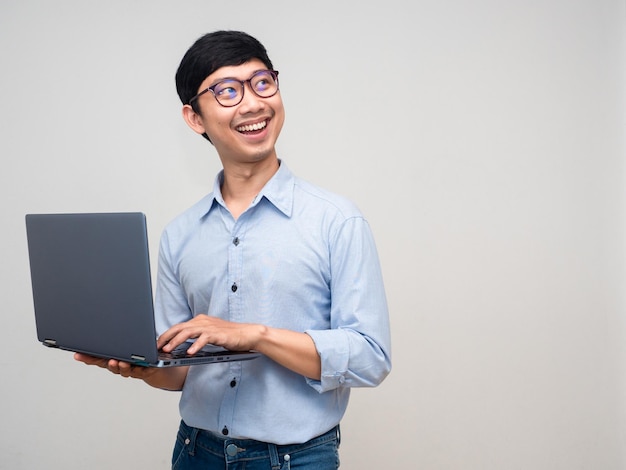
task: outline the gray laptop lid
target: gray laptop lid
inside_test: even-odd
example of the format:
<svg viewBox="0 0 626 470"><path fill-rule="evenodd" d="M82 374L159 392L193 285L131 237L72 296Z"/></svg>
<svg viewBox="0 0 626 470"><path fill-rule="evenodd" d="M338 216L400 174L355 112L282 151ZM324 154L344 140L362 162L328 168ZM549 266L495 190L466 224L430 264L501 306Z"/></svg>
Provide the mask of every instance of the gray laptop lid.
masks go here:
<svg viewBox="0 0 626 470"><path fill-rule="evenodd" d="M93 355L149 365L186 365L202 358L196 357L177 361L159 360L156 342L146 220L144 213L92 213L88 214L30 214L26 216L26 224L37 334L39 341L47 345ZM256 357L259 353L233 352L217 348L225 354L218 358L205 358L204 362L242 360Z"/></svg>

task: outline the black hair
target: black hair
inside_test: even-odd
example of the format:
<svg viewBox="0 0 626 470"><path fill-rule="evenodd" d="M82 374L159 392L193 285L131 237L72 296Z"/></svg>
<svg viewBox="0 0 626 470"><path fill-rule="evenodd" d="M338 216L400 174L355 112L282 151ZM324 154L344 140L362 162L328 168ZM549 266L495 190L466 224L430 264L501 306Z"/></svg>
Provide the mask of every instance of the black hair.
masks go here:
<svg viewBox="0 0 626 470"><path fill-rule="evenodd" d="M258 40L244 32L236 31L215 31L199 38L188 50L181 61L176 74L176 86L179 97L183 104L189 104L189 100L197 94L200 85L207 77L220 68L226 66L235 66L243 64L253 59L260 59L268 69L272 70L273 66L265 48ZM192 106L195 112L200 113L195 101Z"/></svg>

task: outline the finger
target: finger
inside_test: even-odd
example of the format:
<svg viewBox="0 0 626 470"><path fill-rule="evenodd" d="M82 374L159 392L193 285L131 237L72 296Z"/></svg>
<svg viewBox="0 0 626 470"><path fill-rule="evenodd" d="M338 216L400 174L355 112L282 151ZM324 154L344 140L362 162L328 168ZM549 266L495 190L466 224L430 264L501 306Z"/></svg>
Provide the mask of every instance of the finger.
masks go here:
<svg viewBox="0 0 626 470"><path fill-rule="evenodd" d="M169 352L189 340L197 338L201 335L202 331L196 327L189 327L180 331L165 344L161 347L164 351Z"/></svg>
<svg viewBox="0 0 626 470"><path fill-rule="evenodd" d="M115 359L111 359L107 361L107 363L106 368L111 372L115 374L120 374L120 366L119 368L120 361L114 360Z"/></svg>
<svg viewBox="0 0 626 470"><path fill-rule="evenodd" d="M74 353L74 359L85 364L90 365L95 365L103 368L107 368L107 359L100 358L84 354L78 353Z"/></svg>
<svg viewBox="0 0 626 470"><path fill-rule="evenodd" d="M160 349L161 349L169 342L170 338L164 332L164 334L159 336L157 339L157 348Z"/></svg>
<svg viewBox="0 0 626 470"><path fill-rule="evenodd" d="M120 375L127 378L132 376L133 374L133 366L129 363L123 362L119 362L117 366Z"/></svg>
<svg viewBox="0 0 626 470"><path fill-rule="evenodd" d="M165 347L171 340L177 336L184 327L182 326L185 324L179 324L172 327L159 336L157 340L157 347L160 349Z"/></svg>
<svg viewBox="0 0 626 470"><path fill-rule="evenodd" d="M202 349L205 346L210 343L208 334L203 333L199 335L198 335L193 343L187 350L187 354L192 355L196 353Z"/></svg>

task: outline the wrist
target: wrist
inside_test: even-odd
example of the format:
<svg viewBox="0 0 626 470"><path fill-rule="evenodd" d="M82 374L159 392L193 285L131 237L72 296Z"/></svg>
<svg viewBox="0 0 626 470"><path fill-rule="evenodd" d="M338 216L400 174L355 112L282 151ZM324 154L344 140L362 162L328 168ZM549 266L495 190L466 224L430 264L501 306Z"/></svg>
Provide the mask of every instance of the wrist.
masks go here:
<svg viewBox="0 0 626 470"><path fill-rule="evenodd" d="M256 324L254 327L253 339L249 349L255 350L260 352L268 342L269 337L270 333L270 327L260 324Z"/></svg>

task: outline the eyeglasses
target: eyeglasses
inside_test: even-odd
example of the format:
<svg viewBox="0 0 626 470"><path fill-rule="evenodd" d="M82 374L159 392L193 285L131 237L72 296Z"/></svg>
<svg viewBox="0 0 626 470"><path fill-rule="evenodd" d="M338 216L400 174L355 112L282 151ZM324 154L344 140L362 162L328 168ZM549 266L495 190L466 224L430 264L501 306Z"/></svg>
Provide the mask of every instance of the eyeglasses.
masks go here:
<svg viewBox="0 0 626 470"><path fill-rule="evenodd" d="M247 80L242 81L232 78L225 79L203 90L189 100L189 105L207 92L211 92L219 104L224 107L232 107L238 105L243 99L246 82L248 84L253 93L262 98L268 98L273 96L279 91L278 74L280 72L273 70L262 70L256 72Z"/></svg>

